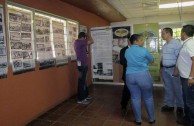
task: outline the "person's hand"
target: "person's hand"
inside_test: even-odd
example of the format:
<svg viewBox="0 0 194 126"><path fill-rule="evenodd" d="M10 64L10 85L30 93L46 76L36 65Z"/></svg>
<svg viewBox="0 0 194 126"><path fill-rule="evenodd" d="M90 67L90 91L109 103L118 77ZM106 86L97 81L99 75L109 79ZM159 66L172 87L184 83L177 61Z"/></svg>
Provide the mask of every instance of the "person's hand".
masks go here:
<svg viewBox="0 0 194 126"><path fill-rule="evenodd" d="M172 76L177 77L179 74L178 68L176 67L175 66L173 74L172 75Z"/></svg>
<svg viewBox="0 0 194 126"><path fill-rule="evenodd" d="M194 85L194 79L189 79L188 82L188 86L190 86Z"/></svg>

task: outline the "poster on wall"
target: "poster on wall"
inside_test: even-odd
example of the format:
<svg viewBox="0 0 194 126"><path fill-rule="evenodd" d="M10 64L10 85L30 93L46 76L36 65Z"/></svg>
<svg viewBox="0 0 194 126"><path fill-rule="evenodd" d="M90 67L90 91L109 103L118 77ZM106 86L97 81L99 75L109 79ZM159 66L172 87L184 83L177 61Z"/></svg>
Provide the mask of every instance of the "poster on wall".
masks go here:
<svg viewBox="0 0 194 126"><path fill-rule="evenodd" d="M4 19L3 7L1 5L0 7L0 79L5 78L7 77L8 69L7 54L7 48L5 36L5 32Z"/></svg>
<svg viewBox="0 0 194 126"><path fill-rule="evenodd" d="M134 27L134 33L137 33L143 36L144 40L144 47L148 49L148 50L152 55L154 58L154 63L150 64L149 66L150 72L154 81L157 83L161 81L160 76L160 55L158 50L159 50L158 38L159 34L159 27L158 23L151 23L149 24L135 24Z"/></svg>
<svg viewBox="0 0 194 126"><path fill-rule="evenodd" d="M130 28L130 26L124 26L120 27L112 27L113 35L113 40L112 47L113 55L112 57L113 63L119 63L119 54L121 49L128 45L128 38L131 33Z"/></svg>
<svg viewBox="0 0 194 126"><path fill-rule="evenodd" d="M37 60L39 63L39 69L44 69L50 67L55 66L54 51L53 46L51 42L51 38L50 29L51 25L50 24L50 17L47 16L42 14L36 13L35 14L35 28L36 32L35 36L37 56Z"/></svg>
<svg viewBox="0 0 194 126"><path fill-rule="evenodd" d="M66 23L63 19L63 21L57 21L54 19L52 19L52 23L53 39L54 46L56 59L56 65L59 66L63 65L67 63L68 63L68 58L66 53L65 40L65 30L64 30L66 27Z"/></svg>
<svg viewBox="0 0 194 126"><path fill-rule="evenodd" d="M76 60L76 55L74 49L74 42L78 37L78 23L77 22L67 21L67 32L68 38L67 36L68 50L68 55L70 56L71 60Z"/></svg>
<svg viewBox="0 0 194 126"><path fill-rule="evenodd" d="M25 72L35 70L35 59L33 38L32 21L32 11L20 8L14 6L8 5L8 27L9 35L10 55L10 60L12 65L13 73L16 74L24 73Z"/></svg>
<svg viewBox="0 0 194 126"><path fill-rule="evenodd" d="M93 79L97 81L98 80L112 80L113 78L113 71L112 54L112 39L113 41L112 28L110 27L96 27L98 28L93 28L89 31L91 31L91 35L94 41L94 44L92 44L92 71Z"/></svg>

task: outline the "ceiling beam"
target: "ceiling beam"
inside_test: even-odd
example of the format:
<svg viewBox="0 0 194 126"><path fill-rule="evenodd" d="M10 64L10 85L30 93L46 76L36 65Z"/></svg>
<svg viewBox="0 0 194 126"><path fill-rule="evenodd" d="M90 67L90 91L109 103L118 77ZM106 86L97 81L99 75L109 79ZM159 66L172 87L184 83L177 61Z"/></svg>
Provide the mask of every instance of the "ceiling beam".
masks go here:
<svg viewBox="0 0 194 126"><path fill-rule="evenodd" d="M62 1L77 7L90 12L95 14L101 17L110 22L115 22L124 21L127 19L111 5L105 0L60 0Z"/></svg>

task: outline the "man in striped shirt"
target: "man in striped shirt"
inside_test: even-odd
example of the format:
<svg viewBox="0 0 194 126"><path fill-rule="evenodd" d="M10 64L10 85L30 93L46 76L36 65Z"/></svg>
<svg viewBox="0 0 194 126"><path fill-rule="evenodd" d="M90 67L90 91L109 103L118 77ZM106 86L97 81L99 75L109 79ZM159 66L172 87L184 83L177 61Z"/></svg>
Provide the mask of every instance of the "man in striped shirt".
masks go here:
<svg viewBox="0 0 194 126"><path fill-rule="evenodd" d="M163 46L161 56L161 62L162 78L163 78L165 94L164 99L164 106L162 106L161 111L165 112L166 111L174 111L174 107L176 106L177 108L176 110L177 114L182 114L183 112L183 107L184 105L182 95L182 91L180 81L180 77L178 76L173 76L174 70L176 63L177 58L180 50L182 46L181 43L174 39L173 38L173 32L171 28L164 28L161 35L164 41L165 39L166 41L166 42Z"/></svg>

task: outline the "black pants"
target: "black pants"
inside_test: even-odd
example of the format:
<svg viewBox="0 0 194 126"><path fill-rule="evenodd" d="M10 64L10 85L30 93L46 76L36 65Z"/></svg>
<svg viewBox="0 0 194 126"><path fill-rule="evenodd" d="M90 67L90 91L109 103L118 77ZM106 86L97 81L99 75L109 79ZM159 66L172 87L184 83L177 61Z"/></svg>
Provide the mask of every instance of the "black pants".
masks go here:
<svg viewBox="0 0 194 126"><path fill-rule="evenodd" d="M89 66L78 66L79 73L78 84L78 94L77 92L78 96L77 94L78 100L79 101L83 100L88 97L88 88L86 82L88 67Z"/></svg>
<svg viewBox="0 0 194 126"><path fill-rule="evenodd" d="M126 109L126 108L128 104L128 102L130 98L130 93L128 88L126 84L126 82L124 79L124 85L122 94L121 103L122 109Z"/></svg>

